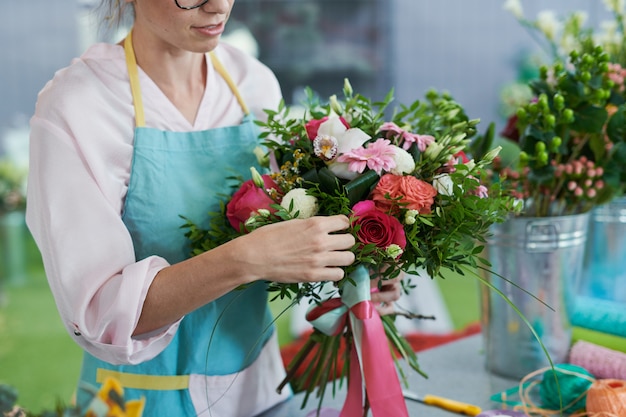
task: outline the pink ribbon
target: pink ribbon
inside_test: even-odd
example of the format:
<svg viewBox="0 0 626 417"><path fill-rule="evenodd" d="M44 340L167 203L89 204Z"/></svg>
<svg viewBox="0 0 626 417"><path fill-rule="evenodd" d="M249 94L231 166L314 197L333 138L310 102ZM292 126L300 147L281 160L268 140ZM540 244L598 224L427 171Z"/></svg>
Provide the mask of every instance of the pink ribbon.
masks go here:
<svg viewBox="0 0 626 417"><path fill-rule="evenodd" d="M349 308L337 298L333 298L312 309L307 315L307 319L312 321L337 308L346 309L340 319L344 324L338 327L341 331L347 325L355 325L350 320L358 320L362 326L361 355L360 361L356 344L358 343L357 339L351 344L350 361L350 371L348 379L348 393L339 417L362 417L364 408L363 386L367 393L367 398L374 417L408 417L408 413L393 359L380 317L373 303L369 300L362 301ZM349 313L353 316L348 320Z"/></svg>

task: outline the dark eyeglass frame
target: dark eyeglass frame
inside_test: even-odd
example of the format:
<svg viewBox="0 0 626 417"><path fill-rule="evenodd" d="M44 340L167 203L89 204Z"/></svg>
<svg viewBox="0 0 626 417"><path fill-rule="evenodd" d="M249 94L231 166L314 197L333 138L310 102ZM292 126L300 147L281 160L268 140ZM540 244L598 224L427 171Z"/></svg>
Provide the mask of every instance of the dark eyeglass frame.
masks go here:
<svg viewBox="0 0 626 417"><path fill-rule="evenodd" d="M205 0L200 2L199 4L192 6L181 6L178 1L179 0L174 0L177 7L184 10L190 10L195 9L201 7L207 3L209 2L209 0Z"/></svg>

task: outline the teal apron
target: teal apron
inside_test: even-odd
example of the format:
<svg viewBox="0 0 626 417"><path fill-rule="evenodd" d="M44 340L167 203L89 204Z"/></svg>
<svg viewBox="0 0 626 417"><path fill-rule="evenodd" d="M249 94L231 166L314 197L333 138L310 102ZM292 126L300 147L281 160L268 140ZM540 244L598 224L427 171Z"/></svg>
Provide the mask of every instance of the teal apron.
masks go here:
<svg viewBox="0 0 626 417"><path fill-rule="evenodd" d="M233 175L248 176L250 167L258 165L253 149L258 145L258 131L234 84L215 56L211 53L212 64L230 86L243 108L245 115L241 125L194 132L170 132L145 127L136 63L129 34L125 46L137 121L130 180L122 218L132 236L137 261L155 255L165 258L172 265L189 257L190 249L181 226L184 222L179 215L184 215L198 224L206 226L208 211L219 211L219 195L232 192L225 178ZM185 316L182 320L175 336L166 349L153 359L137 365L111 365L85 352L80 380L98 387L107 376L115 376L122 383L126 400L146 397L144 417L161 416L190 416L198 414L191 403L188 387L189 374L214 375L226 375L239 372L252 364L273 332L272 317L268 307L265 283L258 282L244 290L233 291ZM81 393L77 400L81 404Z"/></svg>

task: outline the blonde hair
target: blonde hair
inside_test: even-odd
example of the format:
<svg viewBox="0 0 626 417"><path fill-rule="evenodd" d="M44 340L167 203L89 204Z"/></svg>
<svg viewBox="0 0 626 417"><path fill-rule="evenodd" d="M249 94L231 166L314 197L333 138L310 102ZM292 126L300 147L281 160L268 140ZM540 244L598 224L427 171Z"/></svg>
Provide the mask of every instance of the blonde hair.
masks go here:
<svg viewBox="0 0 626 417"><path fill-rule="evenodd" d="M103 23L106 22L109 28L118 28L128 19L134 18L134 9L126 2L122 0L101 0L98 10L103 18Z"/></svg>

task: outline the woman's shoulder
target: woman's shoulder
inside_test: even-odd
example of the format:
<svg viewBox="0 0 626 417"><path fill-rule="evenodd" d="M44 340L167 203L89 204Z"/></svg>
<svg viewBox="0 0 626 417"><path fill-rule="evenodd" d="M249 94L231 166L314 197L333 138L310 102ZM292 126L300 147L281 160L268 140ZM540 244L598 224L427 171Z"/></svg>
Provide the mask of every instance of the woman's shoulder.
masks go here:
<svg viewBox="0 0 626 417"><path fill-rule="evenodd" d="M52 79L48 81L38 95L36 106L36 113L40 116L63 112L73 109L85 109L98 102L101 104L106 101L120 99L128 89L123 49L117 45L99 43L93 45L83 53L80 57L76 58L66 67L56 71Z"/></svg>

